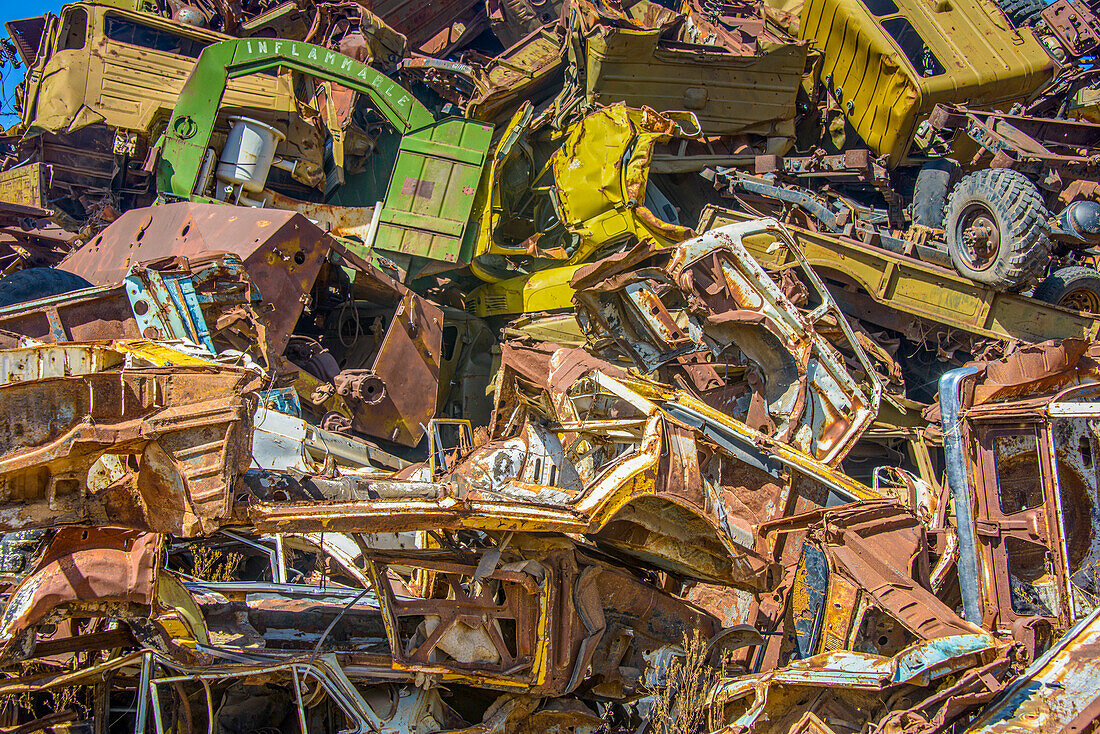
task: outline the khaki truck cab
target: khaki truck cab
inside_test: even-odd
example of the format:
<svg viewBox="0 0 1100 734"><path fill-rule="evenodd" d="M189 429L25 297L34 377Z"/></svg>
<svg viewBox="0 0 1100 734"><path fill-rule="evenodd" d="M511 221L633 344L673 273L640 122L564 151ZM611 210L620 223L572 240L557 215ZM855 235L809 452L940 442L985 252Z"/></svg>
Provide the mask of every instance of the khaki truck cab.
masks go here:
<svg viewBox="0 0 1100 734"><path fill-rule="evenodd" d="M1053 304L1100 310L1100 272L1082 269L1082 251L1100 242L1100 205L1063 190L1093 175L1086 162L1094 156L1100 127L1082 122L1033 118L1020 113L1052 90L1070 83L1077 67L1063 66L1057 59L1068 56L1063 44L1046 30L1014 24L1033 3L1004 1L1005 10L990 0L807 0L801 7L798 33L820 52L819 80L825 103L816 137L805 144L839 148L842 154L756 162L755 177L732 169L718 170L716 179L736 195L752 195L797 208L822 231L841 232L854 218L870 239L914 224L932 231L937 251L931 261L946 263L967 279L1000 291L1026 292L1049 275L1053 278L1035 294ZM928 232L917 228L911 239L926 240ZM775 185L774 172L784 175L788 185Z"/></svg>
<svg viewBox="0 0 1100 734"><path fill-rule="evenodd" d="M179 94L203 49L230 36L133 9L132 3L80 2L64 6L59 14L9 22L7 26L27 67L20 98L21 121L7 136L18 160L31 162L0 173L0 191L14 203L53 209L58 220L72 228L101 217L103 222L130 208L150 204L155 197L150 175L142 166L149 149L164 129ZM226 93L225 104L228 114L246 114L267 123L291 128L287 156L300 161L294 179L299 185L314 185L323 178L321 138L311 125L305 124L289 75L270 73L233 81Z"/></svg>
<svg viewBox="0 0 1100 734"><path fill-rule="evenodd" d="M810 0L802 8L800 32L822 52L821 80L855 132L889 168L913 168L894 176L894 184L915 178L910 213L912 223L942 232L942 252L961 276L999 290L1025 292L1037 285L1036 298L1075 309L1100 313L1100 273L1085 267L1085 249L1100 243L1100 205L1073 191L1075 181L1095 176L1086 162L1094 158L1100 127L1084 122L1029 117L1018 112L1053 85L1063 68L1057 59L1070 55L1064 43L1048 32L1015 24L1043 4L1004 2L1003 9L989 0Z"/></svg>

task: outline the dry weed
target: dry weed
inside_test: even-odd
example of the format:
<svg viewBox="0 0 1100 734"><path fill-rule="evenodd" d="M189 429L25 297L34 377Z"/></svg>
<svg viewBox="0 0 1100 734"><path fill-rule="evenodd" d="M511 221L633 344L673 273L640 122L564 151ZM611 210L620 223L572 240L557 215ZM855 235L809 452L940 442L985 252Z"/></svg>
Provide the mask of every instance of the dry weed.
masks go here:
<svg viewBox="0 0 1100 734"><path fill-rule="evenodd" d="M192 552L194 562L193 575L197 578L213 582L225 582L238 580L237 571L238 566L245 559L242 554L235 552L228 553L202 545L193 545Z"/></svg>
<svg viewBox="0 0 1100 734"><path fill-rule="evenodd" d="M646 687L653 701L650 713L650 722L653 734L699 734L704 728L708 698L712 690L724 677L728 656L724 653L717 667L709 663L707 642L696 629L691 635L684 634L681 643L684 654L670 659L658 660L651 664L647 679L653 684Z"/></svg>

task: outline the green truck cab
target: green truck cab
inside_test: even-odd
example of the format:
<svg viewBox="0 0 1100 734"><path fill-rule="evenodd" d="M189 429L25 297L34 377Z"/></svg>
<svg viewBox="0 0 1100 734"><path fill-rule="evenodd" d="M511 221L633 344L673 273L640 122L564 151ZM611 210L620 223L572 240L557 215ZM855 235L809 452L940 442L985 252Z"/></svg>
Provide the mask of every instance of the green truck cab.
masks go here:
<svg viewBox="0 0 1100 734"><path fill-rule="evenodd" d="M158 148L157 189L163 200L191 199L298 210L334 234L352 239L363 255L382 254L405 273L405 280L468 267L468 274L490 282L589 259L596 253L649 237L666 244L687 238L692 230L679 225L671 205L649 187L648 172L656 143L699 134L698 120L692 112L662 114L618 104L594 111L556 137L536 141L530 103L522 106L508 125L497 131L489 123L433 112L393 79L348 57L312 44L278 39L240 39L212 45L203 51L182 91ZM347 167L338 177L330 175L323 203L297 201L270 188L269 171L294 162L277 160L285 136L277 127L225 113L224 92L233 81L280 69L332 90L332 96L354 95L346 105L353 119L370 119L376 133L358 171ZM340 145L340 131L330 127L332 150Z"/></svg>
<svg viewBox="0 0 1100 734"><path fill-rule="evenodd" d="M275 39L236 39L213 45L203 51L180 95L159 147L157 188L163 198L225 201L296 209L292 201L263 199L268 171L256 166L256 150L241 148L230 164L224 149L214 170L216 154L211 142L229 82L283 68L360 94L361 105L383 122L364 182L349 176L327 199L325 212L319 207L308 208L313 217L367 219L370 233L366 246L380 241L393 256L405 255L405 267L413 257L449 264L470 259L462 250L492 133L492 125L452 116L437 120L423 104L393 80L365 64L325 48L301 42ZM242 135L266 148L261 155L269 167L277 150L279 131L270 129L267 141L262 126L251 126ZM242 173L223 173L234 166ZM233 123L248 126L238 118Z"/></svg>

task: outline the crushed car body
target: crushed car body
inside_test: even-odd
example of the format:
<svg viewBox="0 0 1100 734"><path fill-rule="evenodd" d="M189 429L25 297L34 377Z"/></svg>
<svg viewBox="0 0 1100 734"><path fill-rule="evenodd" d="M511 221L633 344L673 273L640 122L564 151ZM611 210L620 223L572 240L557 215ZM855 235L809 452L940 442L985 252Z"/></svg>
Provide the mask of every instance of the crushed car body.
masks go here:
<svg viewBox="0 0 1100 734"><path fill-rule="evenodd" d="M1100 199L1098 195L1100 6L1093 0L711 0L448 0L441 2L306 0L77 0L4 25L0 142L0 734L349 734L944 734L1096 730L1100 528Z"/></svg>

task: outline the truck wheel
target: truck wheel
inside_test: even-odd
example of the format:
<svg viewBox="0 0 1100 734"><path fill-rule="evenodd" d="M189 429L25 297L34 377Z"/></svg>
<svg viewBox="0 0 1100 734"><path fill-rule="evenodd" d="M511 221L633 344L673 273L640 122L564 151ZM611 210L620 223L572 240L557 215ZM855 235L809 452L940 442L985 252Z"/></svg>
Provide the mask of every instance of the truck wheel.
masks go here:
<svg viewBox="0 0 1100 734"><path fill-rule="evenodd" d="M62 294L75 290L91 287L91 283L79 276L69 272L49 267L37 267L22 270L0 278L0 308L20 303Z"/></svg>
<svg viewBox="0 0 1100 734"><path fill-rule="evenodd" d="M1100 271L1090 267L1078 266L1068 266L1059 269L1046 278L1035 290L1033 297L1048 303L1074 310L1083 311L1094 314L1100 314Z"/></svg>
<svg viewBox="0 0 1100 734"><path fill-rule="evenodd" d="M1031 21L1039 15L1046 6L1044 0L997 0L997 3L1009 18L1012 23L1017 26L1024 26L1029 25Z"/></svg>
<svg viewBox="0 0 1100 734"><path fill-rule="evenodd" d="M925 162L917 174L913 197L913 220L915 224L935 229L942 229L948 192L958 173L959 165L956 161L948 159Z"/></svg>
<svg viewBox="0 0 1100 734"><path fill-rule="evenodd" d="M1049 214L1039 190L1023 173L1009 169L985 169L966 176L950 194L945 219L946 238L952 263L961 275L1001 290L1024 290L1038 280L1049 262L1051 244L1045 230Z"/></svg>

